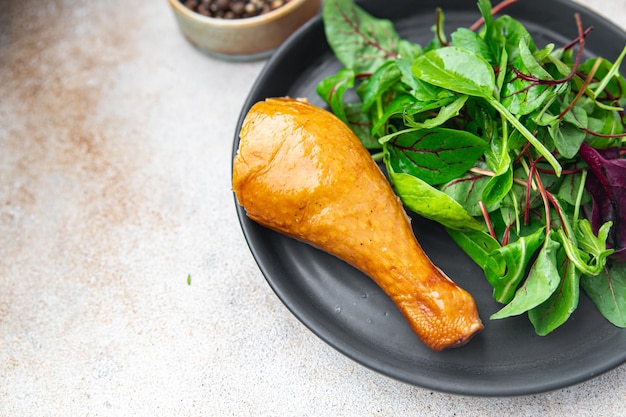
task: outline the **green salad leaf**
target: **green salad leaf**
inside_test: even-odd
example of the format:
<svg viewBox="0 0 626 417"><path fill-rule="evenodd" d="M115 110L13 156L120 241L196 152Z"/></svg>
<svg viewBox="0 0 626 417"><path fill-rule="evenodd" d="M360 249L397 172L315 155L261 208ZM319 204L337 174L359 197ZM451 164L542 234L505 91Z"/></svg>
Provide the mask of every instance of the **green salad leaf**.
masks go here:
<svg viewBox="0 0 626 417"><path fill-rule="evenodd" d="M576 14L572 19L578 35L565 45L539 45L522 23L485 0L478 0L478 14L482 19L470 27L460 27L446 34L444 10L435 10L432 40L425 46L400 37L391 21L374 17L350 0L325 0L322 15L328 42L343 68L320 82L316 91L332 111L354 131L375 160L382 161L393 188L408 210L440 223L461 249L481 268L502 308L490 317L495 320L526 314L538 335L547 335L567 321L578 305L581 287L609 322L626 328L626 183L625 132L626 80L619 71L626 49L613 61L600 57L584 59L585 37L593 35Z"/></svg>

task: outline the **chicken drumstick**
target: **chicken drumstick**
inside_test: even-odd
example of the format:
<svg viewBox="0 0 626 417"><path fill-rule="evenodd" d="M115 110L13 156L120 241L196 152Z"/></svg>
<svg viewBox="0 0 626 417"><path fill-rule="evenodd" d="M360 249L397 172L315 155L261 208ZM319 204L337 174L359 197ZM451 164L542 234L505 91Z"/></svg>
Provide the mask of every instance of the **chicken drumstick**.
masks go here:
<svg viewBox="0 0 626 417"><path fill-rule="evenodd" d="M241 129L239 148L234 160L232 184L237 199L251 219L267 227L317 247L349 263L371 277L393 301L405 316L412 329L427 346L436 351L462 345L483 328L474 300L469 293L459 287L431 262L417 242L404 208L385 177L352 131L330 112L302 101L288 98L273 98L255 104L248 113Z"/></svg>

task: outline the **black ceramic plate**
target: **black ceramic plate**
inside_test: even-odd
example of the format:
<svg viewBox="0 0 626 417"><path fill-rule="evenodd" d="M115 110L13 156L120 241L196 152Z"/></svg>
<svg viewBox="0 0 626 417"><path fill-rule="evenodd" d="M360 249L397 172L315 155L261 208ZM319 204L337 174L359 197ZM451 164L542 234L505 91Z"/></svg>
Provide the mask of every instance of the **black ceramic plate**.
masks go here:
<svg viewBox="0 0 626 417"><path fill-rule="evenodd" d="M255 259L271 287L292 313L317 335L339 351L363 365L388 376L421 387L455 394L493 396L522 395L554 390L586 380L626 362L626 331L616 328L603 318L586 296L582 295L578 309L566 324L545 338L536 336L526 316L491 322L488 317L500 308L491 298L491 290L480 269L458 248L438 225L417 217L412 220L416 236L431 259L451 277L475 296L486 329L464 347L438 353L431 351L422 345L388 297L366 276L339 260L321 251L268 230L249 220L241 207L237 206L242 229ZM255 102L274 96L307 97L312 104L324 105L315 92L316 83L341 68L326 44L321 18L310 22L287 41L268 62L262 71L242 110L237 132L246 113ZM577 36L574 13L581 13L583 25L596 28L587 39L586 51L591 55L600 55L614 61L626 43L626 34L597 15L567 0L521 0L505 12L525 23L540 46L551 41L561 46ZM402 36L424 44L431 39L436 6L444 7L448 32L458 26L469 26L479 17L475 0L380 0L359 3L374 16L391 19ZM235 134L233 156L238 146L238 138Z"/></svg>

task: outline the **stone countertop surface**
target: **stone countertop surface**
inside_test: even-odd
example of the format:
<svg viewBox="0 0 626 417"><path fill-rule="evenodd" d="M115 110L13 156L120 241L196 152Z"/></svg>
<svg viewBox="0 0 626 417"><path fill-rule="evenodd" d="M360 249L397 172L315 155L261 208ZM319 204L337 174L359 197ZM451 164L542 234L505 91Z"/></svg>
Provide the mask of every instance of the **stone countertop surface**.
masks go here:
<svg viewBox="0 0 626 417"><path fill-rule="evenodd" d="M626 367L621 367L580 384L544 394L507 398L466 397L436 392L398 382L359 365L320 340L291 315L267 285L249 251L239 225L230 186L231 149L236 122L245 99L265 61L238 63L215 60L192 48L180 34L167 2L6 0L0 3L0 416L397 416L623 416L626 408ZM626 29L626 0L587 0L582 2Z"/></svg>

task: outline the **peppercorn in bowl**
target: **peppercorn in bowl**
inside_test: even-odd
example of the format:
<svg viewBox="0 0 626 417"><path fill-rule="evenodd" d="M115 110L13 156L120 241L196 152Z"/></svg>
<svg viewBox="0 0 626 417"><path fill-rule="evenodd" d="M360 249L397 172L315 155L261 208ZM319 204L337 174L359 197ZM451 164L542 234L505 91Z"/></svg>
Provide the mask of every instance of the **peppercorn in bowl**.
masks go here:
<svg viewBox="0 0 626 417"><path fill-rule="evenodd" d="M210 55L221 59L241 61L267 58L291 34L320 11L321 0L168 0L182 34L191 44Z"/></svg>

